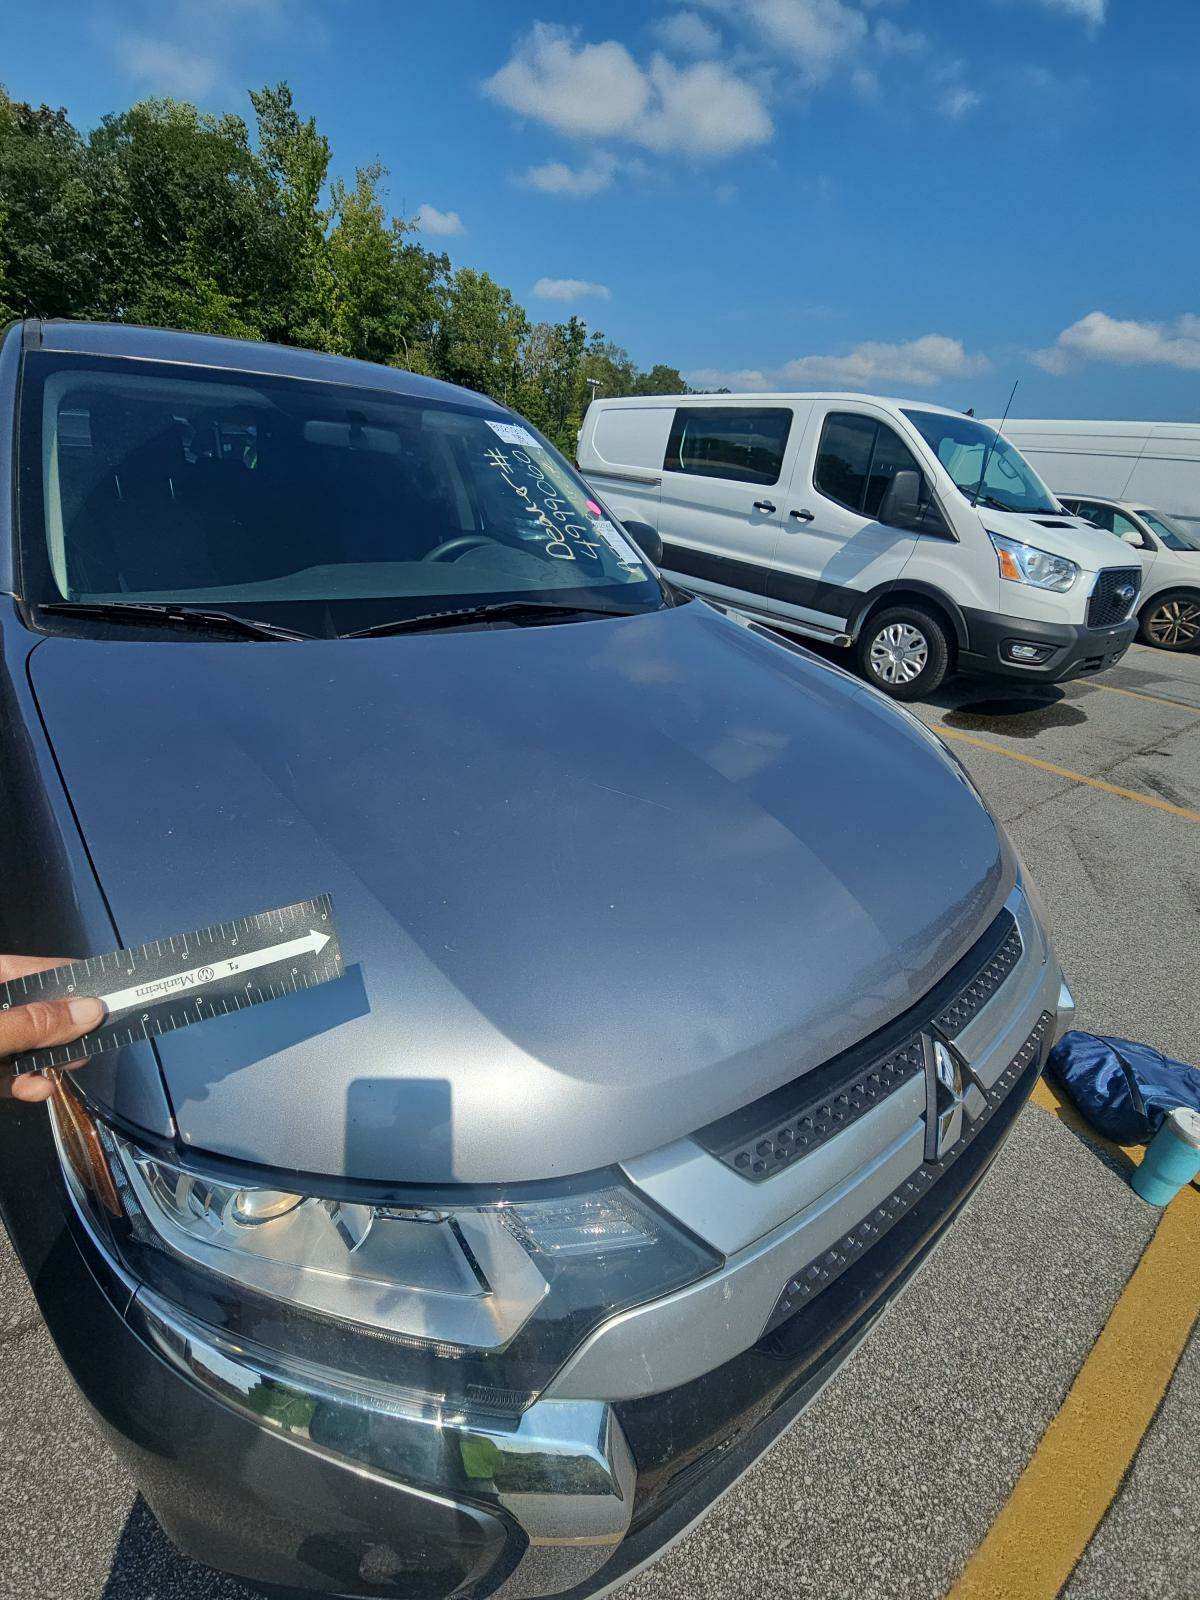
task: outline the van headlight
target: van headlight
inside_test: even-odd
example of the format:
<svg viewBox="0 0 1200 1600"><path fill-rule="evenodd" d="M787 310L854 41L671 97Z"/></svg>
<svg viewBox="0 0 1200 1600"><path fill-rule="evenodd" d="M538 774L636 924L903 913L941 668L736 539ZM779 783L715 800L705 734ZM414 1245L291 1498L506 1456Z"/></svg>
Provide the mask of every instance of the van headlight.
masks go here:
<svg viewBox="0 0 1200 1600"><path fill-rule="evenodd" d="M1009 538L989 530L989 537L996 551L1001 579L1059 592L1066 592L1071 588L1082 570L1075 562Z"/></svg>
<svg viewBox="0 0 1200 1600"><path fill-rule="evenodd" d="M200 1318L240 1337L366 1376L379 1376L421 1398L517 1411L529 1404L588 1333L615 1313L680 1288L720 1266L721 1257L654 1209L613 1171L584 1184L534 1185L449 1203L444 1192L429 1204L349 1184L336 1197L312 1192L307 1186L238 1184L221 1171L143 1148L88 1115L72 1091L62 1084L51 1103L59 1153L73 1193L130 1274Z"/></svg>

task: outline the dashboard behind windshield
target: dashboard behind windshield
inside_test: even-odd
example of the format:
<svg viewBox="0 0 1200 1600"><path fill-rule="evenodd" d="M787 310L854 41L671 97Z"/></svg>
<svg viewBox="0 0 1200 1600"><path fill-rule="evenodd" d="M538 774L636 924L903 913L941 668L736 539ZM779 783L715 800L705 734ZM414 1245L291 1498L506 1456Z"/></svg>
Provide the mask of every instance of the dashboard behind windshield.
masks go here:
<svg viewBox="0 0 1200 1600"><path fill-rule="evenodd" d="M21 554L25 598L43 602L152 602L230 608L279 621L331 607L339 633L376 619L527 597L623 611L658 609L664 590L640 553L591 496L580 478L537 431L498 409L297 379L182 369L152 363L40 356L26 365L22 421Z"/></svg>
<svg viewBox="0 0 1200 1600"><path fill-rule="evenodd" d="M907 408L903 413L917 428L962 493L969 499L983 501L1000 509L1028 513L1055 513L1059 509L1049 491L1015 447L990 427L971 418Z"/></svg>

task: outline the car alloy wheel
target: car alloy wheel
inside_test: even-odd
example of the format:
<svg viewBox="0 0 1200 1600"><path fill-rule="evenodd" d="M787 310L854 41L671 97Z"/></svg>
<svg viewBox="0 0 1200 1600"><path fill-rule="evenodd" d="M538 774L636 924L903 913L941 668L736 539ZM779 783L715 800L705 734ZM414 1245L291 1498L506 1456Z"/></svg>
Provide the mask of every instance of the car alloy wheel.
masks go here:
<svg viewBox="0 0 1200 1600"><path fill-rule="evenodd" d="M1172 596L1156 607L1147 618L1146 633L1153 643L1169 648L1183 648L1200 642L1200 603L1183 596Z"/></svg>
<svg viewBox="0 0 1200 1600"><path fill-rule="evenodd" d="M872 674L882 682L891 685L904 685L914 682L926 668L929 658L928 642L922 633L909 623L892 622L880 630L871 642L869 658Z"/></svg>

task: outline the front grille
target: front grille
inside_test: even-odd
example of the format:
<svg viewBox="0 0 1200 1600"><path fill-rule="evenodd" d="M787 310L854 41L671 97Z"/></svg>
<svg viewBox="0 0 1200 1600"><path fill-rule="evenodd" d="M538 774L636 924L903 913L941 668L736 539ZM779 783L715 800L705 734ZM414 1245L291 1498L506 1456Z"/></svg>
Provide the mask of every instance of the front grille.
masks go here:
<svg viewBox="0 0 1200 1600"><path fill-rule="evenodd" d="M1105 569L1099 573L1089 601L1087 619L1088 627L1102 627L1114 625L1126 620L1136 600L1142 581L1141 567L1117 569ZM1118 595L1117 591L1129 586L1134 590L1132 595Z"/></svg>
<svg viewBox="0 0 1200 1600"><path fill-rule="evenodd" d="M693 1488L696 1497L685 1502L689 1518L701 1509L711 1483L726 1487L726 1461L743 1470L756 1456L759 1438L772 1437L795 1413L791 1408L816 1390L869 1324L924 1260L989 1166L1037 1080L1053 1037L1052 1019L1044 1019L1014 1060L995 1090L1003 1096L957 1145L952 1156L933 1167L935 1176L867 1250L858 1250L826 1288L741 1354L679 1388L615 1405L639 1471L631 1533L657 1526L669 1507Z"/></svg>
<svg viewBox="0 0 1200 1600"><path fill-rule="evenodd" d="M965 1122L961 1139L936 1162L925 1162L873 1211L832 1246L802 1268L786 1283L760 1337L768 1340L772 1333L844 1273L856 1258L882 1238L929 1189L975 1138L1031 1063L1038 1058L1055 1018L1043 1011L1033 1031L986 1096L984 1107L974 1122Z"/></svg>
<svg viewBox="0 0 1200 1600"><path fill-rule="evenodd" d="M776 1175L842 1132L925 1068L920 1032L933 1024L951 1039L963 1030L1009 975L1022 953L1021 937L1012 914L1004 909L977 942L922 1001L865 1041L770 1094L698 1131L693 1136L707 1151L750 1182L761 1182Z"/></svg>

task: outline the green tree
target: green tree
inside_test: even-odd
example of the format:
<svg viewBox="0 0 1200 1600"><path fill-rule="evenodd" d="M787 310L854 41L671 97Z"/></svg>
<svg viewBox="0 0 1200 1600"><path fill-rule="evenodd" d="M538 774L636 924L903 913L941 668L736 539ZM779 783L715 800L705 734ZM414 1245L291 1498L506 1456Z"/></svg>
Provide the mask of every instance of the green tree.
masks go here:
<svg viewBox="0 0 1200 1600"><path fill-rule="evenodd" d="M429 371L432 364L432 349L450 263L408 240L416 225L398 218L386 219L380 186L386 170L377 164L358 170L353 190L337 179L333 183L331 209L334 220L328 243L333 290L331 348L359 358Z"/></svg>
<svg viewBox="0 0 1200 1600"><path fill-rule="evenodd" d="M328 139L318 131L314 118L300 119L288 84L282 83L249 93L256 117L258 158L270 183L268 202L271 220L270 276L261 285L268 338L320 349L330 348L334 339L334 283L327 238L331 217L321 200L329 169L331 153Z"/></svg>
<svg viewBox="0 0 1200 1600"><path fill-rule="evenodd" d="M274 224L268 207L270 180L250 147L245 123L236 116L211 117L175 100L148 100L117 116L106 116L88 141L94 207L108 234L107 313L129 320L251 337L266 336L263 285L275 263Z"/></svg>
<svg viewBox="0 0 1200 1600"><path fill-rule="evenodd" d="M576 436L582 417L581 389L586 394L581 375L587 342L587 326L581 319L573 316L564 324L537 323L529 329L522 352L522 369L520 389L513 403L568 455L574 455Z"/></svg>
<svg viewBox="0 0 1200 1600"><path fill-rule="evenodd" d="M592 385L587 380L595 380L595 393L607 397L621 397L632 392L637 369L635 364L625 349L608 338L597 329L591 334L581 368L581 377L583 381L582 406L586 408Z"/></svg>
<svg viewBox="0 0 1200 1600"><path fill-rule="evenodd" d="M302 118L286 82L252 92L253 136L241 116L204 114L186 102L152 98L105 118L84 138L62 110L16 103L0 89L0 314L107 318L297 344L434 373L522 409L568 452L593 389L605 395L684 390L681 374L661 365L639 374L629 353L575 316L560 324L532 323L511 292L482 270L458 269L417 242L414 222L387 214L381 166L359 168L352 184L330 173L331 147L312 117Z"/></svg>
<svg viewBox="0 0 1200 1600"><path fill-rule="evenodd" d="M437 373L450 381L488 394L506 404L515 403L522 380L521 351L528 329L527 315L508 290L495 282L487 273L461 267L451 276L436 344Z"/></svg>
<svg viewBox="0 0 1200 1600"><path fill-rule="evenodd" d="M0 294L5 315L33 313L48 316L111 315L103 287L108 270L105 230L93 206L90 153L63 110L14 102L0 89Z"/></svg>
<svg viewBox="0 0 1200 1600"><path fill-rule="evenodd" d="M630 392L641 395L649 395L688 394L692 392L678 369L662 364L656 364L648 372L639 373Z"/></svg>

